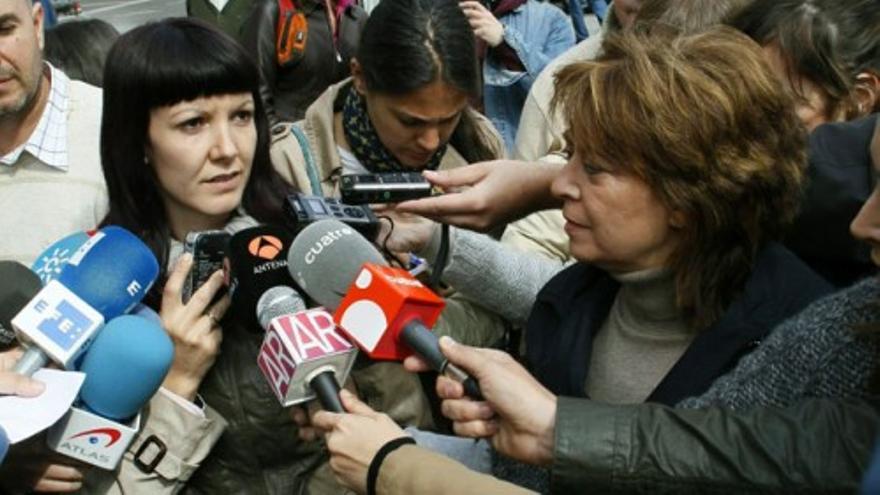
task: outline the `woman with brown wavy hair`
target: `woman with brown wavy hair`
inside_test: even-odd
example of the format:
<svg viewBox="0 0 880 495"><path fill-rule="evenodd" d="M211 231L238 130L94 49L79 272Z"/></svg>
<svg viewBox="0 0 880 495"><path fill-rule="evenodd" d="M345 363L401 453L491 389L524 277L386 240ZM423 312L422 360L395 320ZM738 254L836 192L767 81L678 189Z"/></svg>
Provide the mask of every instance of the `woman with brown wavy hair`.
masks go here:
<svg viewBox="0 0 880 495"><path fill-rule="evenodd" d="M698 394L728 369L776 324L828 290L828 286L775 240L797 211L805 165L805 136L791 105L756 44L731 29L715 29L704 34L676 37L674 33L610 38L600 59L567 67L557 75L555 105L568 119L573 156L553 185L553 193L561 199L571 251L580 262L559 274L539 294L527 328L527 358L536 376L554 392L617 403L652 401L672 404L689 395Z"/></svg>

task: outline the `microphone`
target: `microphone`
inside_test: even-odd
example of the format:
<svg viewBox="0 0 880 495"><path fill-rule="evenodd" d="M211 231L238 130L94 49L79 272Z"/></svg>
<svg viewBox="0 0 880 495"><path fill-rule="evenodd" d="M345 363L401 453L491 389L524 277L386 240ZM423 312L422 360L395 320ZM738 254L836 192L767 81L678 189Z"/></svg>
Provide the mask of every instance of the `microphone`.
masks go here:
<svg viewBox="0 0 880 495"><path fill-rule="evenodd" d="M80 370L87 374L79 395L79 405L74 407L57 423L48 430L47 443L52 450L104 469L114 469L139 430L140 420L138 412L158 390L171 365L174 354L174 347L166 332L160 327L146 318L132 315L123 315L110 321L95 339L85 356Z"/></svg>
<svg viewBox="0 0 880 495"><path fill-rule="evenodd" d="M0 285L0 346L6 346L14 342L16 335L12 325L12 318L42 289L42 283L37 275L20 263L12 261L0 261Z"/></svg>
<svg viewBox="0 0 880 495"><path fill-rule="evenodd" d="M460 382L469 396L478 400L482 398L478 383L463 370L450 362L440 351L438 337L427 328L435 323L445 305L444 301L406 271L388 266L377 249L356 231L335 220L323 220L312 224L302 230L292 244L288 256L288 266L296 282L318 303L335 310L334 320L348 337L373 360L402 360L413 352L424 358L434 370Z"/></svg>
<svg viewBox="0 0 880 495"><path fill-rule="evenodd" d="M278 286L265 292L258 302L256 311L257 317L266 330L266 335L258 353L257 363L281 403L285 407L317 398L325 410L336 412L345 412L339 398L339 385L347 377L356 358L357 350L347 339L338 332L332 316L323 308L306 309L304 301L294 289L284 286Z"/></svg>
<svg viewBox="0 0 880 495"><path fill-rule="evenodd" d="M0 465L1 465L8 451L9 445L9 440L7 435L4 429L0 426Z"/></svg>
<svg viewBox="0 0 880 495"><path fill-rule="evenodd" d="M90 237L88 233L80 231L69 235L57 241L44 250L33 263L31 268L39 277L43 284L55 279L59 276L65 266L73 255Z"/></svg>
<svg viewBox="0 0 880 495"><path fill-rule="evenodd" d="M150 249L133 234L119 227L108 226L95 233L71 256L58 278L50 281L11 321L20 341L28 345L28 349L15 366L15 371L30 376L50 360L67 369L74 367L81 354L104 323L128 311L143 298L158 276L159 266Z"/></svg>
<svg viewBox="0 0 880 495"><path fill-rule="evenodd" d="M267 225L262 225L241 230L230 238L228 254L229 262L229 281L233 315L243 323L245 327L256 332L265 328L257 319L254 310L260 297L270 288L282 285L291 287L294 283L287 269L287 252L293 236L285 229Z"/></svg>

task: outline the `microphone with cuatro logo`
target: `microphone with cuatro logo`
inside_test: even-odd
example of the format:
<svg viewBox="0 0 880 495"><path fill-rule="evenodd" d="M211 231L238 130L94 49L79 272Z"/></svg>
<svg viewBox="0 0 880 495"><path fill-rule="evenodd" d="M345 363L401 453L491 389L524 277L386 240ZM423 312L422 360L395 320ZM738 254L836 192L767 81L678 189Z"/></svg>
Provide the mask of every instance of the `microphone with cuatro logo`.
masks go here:
<svg viewBox="0 0 880 495"><path fill-rule="evenodd" d="M335 220L323 220L312 224L302 230L292 244L288 256L288 265L295 280L312 298L334 312L334 320L344 334L373 360L402 360L414 352L426 361L434 370L460 382L469 396L478 400L482 398L478 383L463 370L448 361L440 350L437 336L429 329L437 320L445 305L444 301L405 270L388 266L376 248L362 236L349 227Z"/></svg>

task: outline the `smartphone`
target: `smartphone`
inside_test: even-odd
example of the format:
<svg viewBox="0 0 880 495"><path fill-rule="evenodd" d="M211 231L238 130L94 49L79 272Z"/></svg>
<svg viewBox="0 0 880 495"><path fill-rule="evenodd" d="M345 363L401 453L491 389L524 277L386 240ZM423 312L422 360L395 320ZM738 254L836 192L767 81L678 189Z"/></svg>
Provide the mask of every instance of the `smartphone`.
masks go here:
<svg viewBox="0 0 880 495"><path fill-rule="evenodd" d="M216 270L223 269L227 254L231 234L220 230L190 232L185 236L184 251L193 255L193 265L184 284L182 297L184 303L188 302L193 293L197 291L210 277ZM218 300L226 291L221 289L214 298L214 301Z"/></svg>

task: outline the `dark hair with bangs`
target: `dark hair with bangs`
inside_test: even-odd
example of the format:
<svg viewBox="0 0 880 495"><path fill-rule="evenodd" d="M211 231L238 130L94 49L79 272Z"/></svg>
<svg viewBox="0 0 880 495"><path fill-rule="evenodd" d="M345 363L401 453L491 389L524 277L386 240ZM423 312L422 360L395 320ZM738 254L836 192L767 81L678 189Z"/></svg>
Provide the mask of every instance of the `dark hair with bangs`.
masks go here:
<svg viewBox="0 0 880 495"><path fill-rule="evenodd" d="M390 95L404 95L439 80L467 94L473 99L479 98L482 89L479 63L476 55L475 40L471 27L456 0L382 0L371 13L364 27L356 57L362 69L367 90ZM466 108L449 142L468 162L473 162L498 158L485 143L486 136L480 136L474 110Z"/></svg>
<svg viewBox="0 0 880 495"><path fill-rule="evenodd" d="M803 76L817 84L827 93L831 101L829 116L839 111L849 119L855 116L855 103L850 97L859 73L868 72L880 76L880 3L876 0L756 0L730 20L730 25L747 34L761 45L776 44L788 67L790 80L795 80L794 75ZM802 95L804 88L793 88Z"/></svg>
<svg viewBox="0 0 880 495"><path fill-rule="evenodd" d="M771 70L757 44L734 29L718 26L697 34L681 35L674 31L655 30L650 36L636 32L609 35L603 43L603 53L595 61L572 64L558 71L552 108L565 118L569 128L566 140L586 163L594 160L643 179L668 210L683 214L685 225L678 230L680 238L668 264L675 277L677 305L694 329L704 329L712 325L741 290L752 271L758 252L770 241L779 237L798 211L806 165L806 134L794 111L794 105Z"/></svg>
<svg viewBox="0 0 880 495"><path fill-rule="evenodd" d="M101 160L109 197L109 213L102 223L120 225L140 236L152 249L164 271L168 258L170 230L155 171L145 160L150 114L153 109L208 96L239 93L252 93L255 107L254 120L257 132L257 143L250 177L243 193L242 204L246 212L261 222L282 223L282 201L290 188L271 166L269 151L270 141L268 120L259 93L259 77L257 68L242 47L233 39L209 25L195 19L177 18L150 23L136 28L121 36L110 50L105 66L101 134Z"/></svg>

